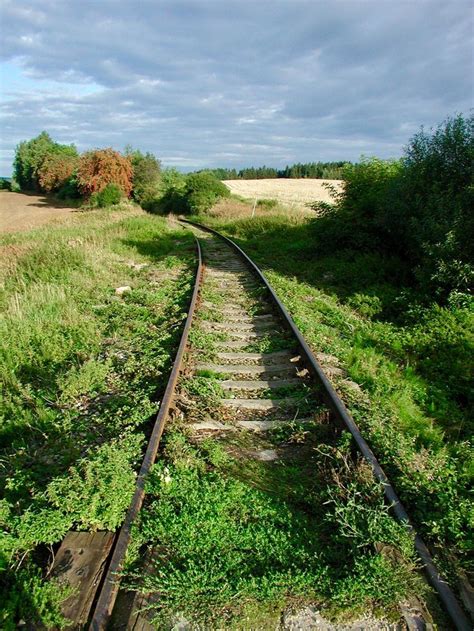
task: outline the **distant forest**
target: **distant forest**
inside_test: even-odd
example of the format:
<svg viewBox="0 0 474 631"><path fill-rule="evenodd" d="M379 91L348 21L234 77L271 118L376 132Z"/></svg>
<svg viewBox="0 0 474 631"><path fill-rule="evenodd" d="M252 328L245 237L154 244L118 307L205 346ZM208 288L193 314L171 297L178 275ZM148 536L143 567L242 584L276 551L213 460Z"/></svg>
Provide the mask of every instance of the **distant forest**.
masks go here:
<svg viewBox="0 0 474 631"><path fill-rule="evenodd" d="M278 169L266 166L245 168L238 171L234 169L217 168L208 170L214 174L219 180L245 179L263 179L286 178L308 178L331 179L342 179L343 170L344 166L351 163L341 161L336 162L322 162L300 163L288 165L283 169Z"/></svg>

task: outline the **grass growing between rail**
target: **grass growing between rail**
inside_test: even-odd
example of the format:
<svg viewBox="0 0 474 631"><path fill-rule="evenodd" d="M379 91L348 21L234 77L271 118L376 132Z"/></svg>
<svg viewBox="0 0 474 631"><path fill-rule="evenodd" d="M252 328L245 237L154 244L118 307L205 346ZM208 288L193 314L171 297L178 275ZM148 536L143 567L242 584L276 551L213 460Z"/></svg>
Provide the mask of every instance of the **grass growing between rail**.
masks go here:
<svg viewBox="0 0 474 631"><path fill-rule="evenodd" d="M130 562L127 580L130 587L160 596L150 602L156 628L171 628L172 622L182 616L199 628L274 629L278 625L282 611L312 603L322 607L326 616L349 616L375 614L397 619L397 602L407 596L423 591L413 567L413 542L407 531L393 520L384 504L381 488L375 483L369 468L353 458L352 441L344 434L337 438L329 425L295 423L263 439L243 433L195 442L179 429L170 429L165 436L165 449L148 482L147 503L135 534L135 546L148 545L153 569L144 577L140 558ZM248 449L279 448L287 455L277 462L262 462L247 457Z"/></svg>
<svg viewBox="0 0 474 631"><path fill-rule="evenodd" d="M350 383L342 376L331 378L395 486L421 532L440 554L441 564L456 585L456 567L458 563L470 570L468 556L473 546L472 535L473 509L468 490L472 483L472 448L469 441L472 434L473 403L471 386L473 347L473 318L472 303L467 295L454 293L446 305L441 306L418 295L409 282L410 272L399 258L346 250L330 253L327 246L318 248L319 222L281 213L253 219L243 218L201 217L202 221L223 231L236 240L261 267L313 349L337 357Z"/></svg>
<svg viewBox="0 0 474 631"><path fill-rule="evenodd" d="M157 410L156 399L165 384L186 312L195 261L193 236L181 230L173 231L162 218L150 217L126 207L119 211L96 211L75 216L65 225L5 236L1 239L0 334L0 379L2 392L0 417L1 485L0 587L3 595L0 607L0 627L13 630L20 619L48 627L65 625L59 614L59 603L65 595L54 582L46 582L43 564L49 547L60 541L69 529L90 530L103 529L114 530L122 521L133 492L136 471L151 418ZM118 296L115 288L127 286L131 288Z"/></svg>

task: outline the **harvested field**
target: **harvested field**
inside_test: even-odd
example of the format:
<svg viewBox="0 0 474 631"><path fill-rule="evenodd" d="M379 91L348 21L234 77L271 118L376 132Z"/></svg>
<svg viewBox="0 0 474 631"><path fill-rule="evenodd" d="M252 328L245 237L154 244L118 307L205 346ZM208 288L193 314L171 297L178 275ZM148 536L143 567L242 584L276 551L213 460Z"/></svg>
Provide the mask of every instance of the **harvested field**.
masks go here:
<svg viewBox="0 0 474 631"><path fill-rule="evenodd" d="M0 194L0 233L28 230L50 222L67 217L74 209L66 204L45 196L41 195L18 193L3 191Z"/></svg>
<svg viewBox="0 0 474 631"><path fill-rule="evenodd" d="M335 186L337 190L341 190L343 182L342 180L309 179L269 179L247 180L240 179L224 181L224 184L229 188L232 193L248 199L275 199L284 205L300 209L307 209L306 204L315 201L320 201L331 202L331 195L325 186L330 185Z"/></svg>

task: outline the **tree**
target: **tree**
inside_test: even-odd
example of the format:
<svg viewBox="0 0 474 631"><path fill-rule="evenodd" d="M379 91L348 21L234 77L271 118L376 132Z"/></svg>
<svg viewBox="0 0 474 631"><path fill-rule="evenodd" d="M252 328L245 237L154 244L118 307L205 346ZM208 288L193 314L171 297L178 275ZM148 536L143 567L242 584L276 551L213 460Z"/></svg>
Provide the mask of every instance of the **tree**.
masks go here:
<svg viewBox="0 0 474 631"><path fill-rule="evenodd" d="M99 192L109 184L116 184L126 196L130 196L132 189L132 184L133 172L131 160L111 148L88 151L81 156L77 173L77 179L80 190L84 195L89 196L94 193Z"/></svg>
<svg viewBox="0 0 474 631"><path fill-rule="evenodd" d="M61 171L69 171L72 158L77 160L78 154L74 145L64 145L54 142L47 132L43 131L36 137L28 141L21 142L16 148L14 163L14 178L22 190L53 190L59 183L58 178L61 178ZM53 156L61 156L68 165L63 167L61 158ZM71 173L63 179L63 183ZM45 162L49 163L43 169Z"/></svg>
<svg viewBox="0 0 474 631"><path fill-rule="evenodd" d="M210 209L219 199L230 195L229 189L210 172L200 172L191 174L187 176L184 192L184 196L188 212L204 212Z"/></svg>
<svg viewBox="0 0 474 631"><path fill-rule="evenodd" d="M79 157L74 147L58 145L54 147L52 152L47 154L37 172L38 181L41 189L47 192L55 192L59 190L73 174L79 165Z"/></svg>
<svg viewBox="0 0 474 631"><path fill-rule="evenodd" d="M335 205L319 221L320 248L326 243L332 248L362 250L372 252L376 249L390 256L397 256L410 265L416 283L421 290L440 301L447 300L451 292L470 292L474 281L474 180L472 166L474 162L474 118L461 115L448 119L429 133L423 129L410 140L401 160L362 159L359 164L347 166L344 171L345 186ZM314 209L321 210L321 205L314 205Z"/></svg>
<svg viewBox="0 0 474 631"><path fill-rule="evenodd" d="M157 196L159 188L161 168L161 163L154 155L148 152L145 154L138 150L133 150L130 148L126 148L126 156L130 159L133 170L133 198L140 204L145 203Z"/></svg>
<svg viewBox="0 0 474 631"><path fill-rule="evenodd" d="M37 172L46 156L52 149L54 143L48 133L44 131L29 141L20 142L15 151L14 168L14 176L19 185L22 190L38 190L39 184L37 177Z"/></svg>

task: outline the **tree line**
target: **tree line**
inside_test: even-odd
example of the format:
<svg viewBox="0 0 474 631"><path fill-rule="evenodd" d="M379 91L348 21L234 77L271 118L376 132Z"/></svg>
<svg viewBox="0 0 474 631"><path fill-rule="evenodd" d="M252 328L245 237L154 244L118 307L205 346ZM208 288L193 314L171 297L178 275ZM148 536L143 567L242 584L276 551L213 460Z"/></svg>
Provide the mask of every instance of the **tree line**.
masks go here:
<svg viewBox="0 0 474 631"><path fill-rule="evenodd" d="M343 175L344 167L351 163L344 161L337 161L335 162L321 162L299 163L288 165L282 169L264 166L258 167L247 167L239 170L222 168L209 169L218 179L222 180L245 179L265 179L288 178L304 178L327 179L342 179Z"/></svg>
<svg viewBox="0 0 474 631"><path fill-rule="evenodd" d="M141 204L157 193L160 180L161 162L152 153L144 153L129 146L121 153L111 148L95 149L80 154L74 144L66 145L55 142L47 132L43 131L33 139L20 142L16 148L13 169L13 177L11 183L7 183L12 190L28 191L52 194L61 199L84 199L91 205L105 206L116 203L125 197L131 197Z"/></svg>
<svg viewBox="0 0 474 631"><path fill-rule="evenodd" d="M79 154L75 146L56 143L47 132L43 131L35 138L22 142L16 147L12 181L3 180L1 188L8 188L15 191L34 192L51 194L61 199L80 199L90 207L104 207L116 204L125 198L131 198L149 212L160 213L179 212L188 213L207 211L218 199L229 196L229 189L210 172L182 174L175 169L162 169L160 161L151 153L144 153L128 145L122 153L111 148L95 149Z"/></svg>

